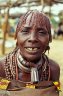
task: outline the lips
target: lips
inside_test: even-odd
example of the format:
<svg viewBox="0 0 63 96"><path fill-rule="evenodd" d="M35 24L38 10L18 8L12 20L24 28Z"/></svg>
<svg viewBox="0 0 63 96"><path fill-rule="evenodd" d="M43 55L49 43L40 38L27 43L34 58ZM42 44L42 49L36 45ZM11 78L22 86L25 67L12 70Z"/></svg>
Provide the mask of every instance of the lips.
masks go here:
<svg viewBox="0 0 63 96"><path fill-rule="evenodd" d="M33 47L26 47L25 50L29 52L36 52L41 48L35 47L31 48Z"/></svg>

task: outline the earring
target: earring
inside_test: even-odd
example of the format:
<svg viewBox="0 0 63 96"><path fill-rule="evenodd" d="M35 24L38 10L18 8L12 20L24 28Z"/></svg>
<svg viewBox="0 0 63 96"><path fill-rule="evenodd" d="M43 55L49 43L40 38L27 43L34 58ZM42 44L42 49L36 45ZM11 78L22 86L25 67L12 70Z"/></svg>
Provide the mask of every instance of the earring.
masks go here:
<svg viewBox="0 0 63 96"><path fill-rule="evenodd" d="M49 53L50 47L49 44L46 48L45 53L48 49L48 55Z"/></svg>

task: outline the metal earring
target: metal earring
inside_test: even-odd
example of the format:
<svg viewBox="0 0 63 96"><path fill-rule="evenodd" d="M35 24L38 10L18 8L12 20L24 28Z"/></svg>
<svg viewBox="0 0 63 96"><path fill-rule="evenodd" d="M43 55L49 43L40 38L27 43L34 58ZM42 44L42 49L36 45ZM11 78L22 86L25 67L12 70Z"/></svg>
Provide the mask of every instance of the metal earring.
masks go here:
<svg viewBox="0 0 63 96"><path fill-rule="evenodd" d="M48 55L49 53L50 47L49 44L46 48L45 53L48 49Z"/></svg>

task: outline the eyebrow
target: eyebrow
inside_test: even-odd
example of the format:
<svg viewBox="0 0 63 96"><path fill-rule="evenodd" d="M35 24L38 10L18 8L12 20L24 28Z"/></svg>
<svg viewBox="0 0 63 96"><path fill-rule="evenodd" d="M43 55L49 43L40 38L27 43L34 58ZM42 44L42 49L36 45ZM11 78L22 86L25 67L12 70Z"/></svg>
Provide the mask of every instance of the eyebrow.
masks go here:
<svg viewBox="0 0 63 96"><path fill-rule="evenodd" d="M39 31L40 30L45 30L47 33L47 29L44 27L38 27L35 29ZM24 28L31 29L33 27L29 26L24 26Z"/></svg>
<svg viewBox="0 0 63 96"><path fill-rule="evenodd" d="M39 30L43 30L47 31L46 28L39 27L37 28L38 32Z"/></svg>
<svg viewBox="0 0 63 96"><path fill-rule="evenodd" d="M31 26L24 26L24 28L31 29Z"/></svg>

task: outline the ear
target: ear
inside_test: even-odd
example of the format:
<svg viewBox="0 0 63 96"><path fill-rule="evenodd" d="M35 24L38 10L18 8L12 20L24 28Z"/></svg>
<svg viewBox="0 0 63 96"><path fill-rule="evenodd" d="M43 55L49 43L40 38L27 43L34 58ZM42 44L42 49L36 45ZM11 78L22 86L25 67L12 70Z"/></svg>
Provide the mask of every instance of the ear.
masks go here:
<svg viewBox="0 0 63 96"><path fill-rule="evenodd" d="M49 41L51 44L52 40L52 35L50 35Z"/></svg>
<svg viewBox="0 0 63 96"><path fill-rule="evenodd" d="M18 46L18 42L16 42L16 48Z"/></svg>

